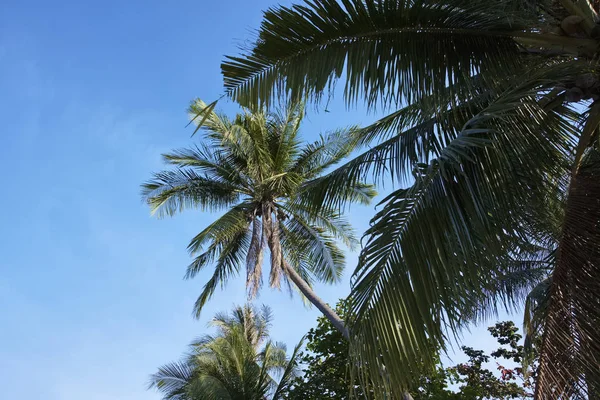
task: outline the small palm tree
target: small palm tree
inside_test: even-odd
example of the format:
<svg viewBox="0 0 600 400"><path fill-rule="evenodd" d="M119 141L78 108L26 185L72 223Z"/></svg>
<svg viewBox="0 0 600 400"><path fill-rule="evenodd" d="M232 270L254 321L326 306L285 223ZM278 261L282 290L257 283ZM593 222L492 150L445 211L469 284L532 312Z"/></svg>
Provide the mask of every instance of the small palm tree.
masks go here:
<svg viewBox="0 0 600 400"><path fill-rule="evenodd" d="M247 110L232 120L215 112L199 100L192 104L190 112L194 114L203 112L203 143L195 148L181 150L164 155L164 160L178 168L154 174L154 178L143 186L143 194L154 213L167 216L194 206L207 211L228 210L191 240L188 249L196 258L188 268L186 278L193 278L208 265L214 264L214 273L206 284L195 305L196 316L217 288L238 273L244 263L246 267L246 282L251 299L262 286L263 253L268 249L270 256L269 285L278 289L282 282L292 282L302 295L328 317L337 328L345 332L344 323L327 304L318 297L310 287L313 280L329 283L338 282L342 274L345 258L337 244L336 239L351 247L356 246L356 239L350 226L335 207L313 207L312 200L323 187L314 183L330 167L338 163L353 150L355 143L350 139L353 129L335 131L310 144L302 145L298 135L304 113L302 105L293 105L277 113L251 112ZM372 186L359 182L355 182L339 192L338 200L368 204L375 194Z"/></svg>
<svg viewBox="0 0 600 400"><path fill-rule="evenodd" d="M160 367L157 373L152 375L149 387L158 389L163 395L163 399L186 400L203 400L207 399L232 400L275 400L279 399L297 375L298 352L300 343L294 350L290 358L287 358L285 344L270 342L268 332L271 319L270 309L265 307L260 311L249 305L234 308L232 315L218 314L209 324L217 329L216 336L207 335L192 343L190 353L184 360Z"/></svg>
<svg viewBox="0 0 600 400"><path fill-rule="evenodd" d="M547 300L535 301L541 334L540 365L535 398L595 397L600 383L600 199L600 6L597 1L547 0L308 0L289 7L281 6L267 10L255 43L241 56L227 58L222 67L227 95L247 106L267 105L282 94L319 100L338 78L344 79L347 103L355 103L360 97L371 107L389 107L394 112L361 132L360 143L372 147L321 181L330 192L312 200L330 205L344 185L370 176L400 178L405 186L389 196L370 227L353 281L351 327L358 358L383 388L398 390L415 382L421 361L434 362L432 352L471 321L494 314L500 306L519 307L531 288L547 279L533 294L539 300L541 291Z"/></svg>

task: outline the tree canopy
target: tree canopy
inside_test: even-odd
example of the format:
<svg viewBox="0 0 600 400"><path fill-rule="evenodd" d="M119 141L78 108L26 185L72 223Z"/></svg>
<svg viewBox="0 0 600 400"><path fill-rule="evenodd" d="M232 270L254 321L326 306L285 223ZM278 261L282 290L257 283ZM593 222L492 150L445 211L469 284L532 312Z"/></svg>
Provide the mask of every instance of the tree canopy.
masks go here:
<svg viewBox="0 0 600 400"><path fill-rule="evenodd" d="M271 313L269 307L263 307L260 311L252 306L246 305L234 308L231 314L217 314L210 324L217 330L216 335L204 335L190 345L190 352L180 361L162 366L151 377L150 388L155 388L162 393L164 399L183 400L280 400L297 373L296 367L300 343L293 351L290 357L286 357L286 347L281 343L273 342L269 337L268 331L271 321Z"/></svg>
<svg viewBox="0 0 600 400"><path fill-rule="evenodd" d="M499 322L487 329L500 346L490 354L472 347L463 346L462 351L467 360L452 366L442 366L439 360L434 369L429 370L424 368L418 382L411 390L412 397L416 400L465 400L486 399L503 400L532 398L536 373L537 357L533 354L532 368L523 371L521 364L527 352L522 343L522 336L518 333L518 329L512 321ZM350 345L326 318L319 317L316 326L310 330L306 336L305 348L297 357L303 372L288 387L285 398L291 400L347 399L356 398L374 398L375 393L350 375ZM347 314L348 301L342 300L336 305L336 312L343 317ZM497 364L489 369L490 362Z"/></svg>

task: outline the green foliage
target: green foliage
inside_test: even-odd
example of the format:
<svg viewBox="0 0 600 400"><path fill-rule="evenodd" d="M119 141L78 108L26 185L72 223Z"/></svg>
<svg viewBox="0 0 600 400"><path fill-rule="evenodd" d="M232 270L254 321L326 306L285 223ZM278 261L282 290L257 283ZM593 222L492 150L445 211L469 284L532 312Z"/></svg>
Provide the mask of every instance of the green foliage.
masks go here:
<svg viewBox="0 0 600 400"><path fill-rule="evenodd" d="M469 357L467 362L446 369L446 374L451 377L450 381L460 385L457 393L461 399L521 399L533 397L533 386L535 371L523 371L521 365L524 354L524 347L518 343L522 338L513 322L499 322L487 329L497 340L501 347L487 355L483 351L464 346L462 348L465 355ZM496 373L484 367L484 363L488 363L492 358L497 365ZM509 368L503 365L507 362L514 363L517 367ZM496 376L499 371L500 377Z"/></svg>
<svg viewBox="0 0 600 400"><path fill-rule="evenodd" d="M260 311L250 305L233 309L232 315L218 314L210 324L217 329L217 335L205 335L191 344L189 355L179 362L168 364L159 368L158 372L151 376L150 388L155 388L162 393L164 399L187 400L204 400L208 399L223 400L274 400L281 399L282 394L288 387L297 374L296 364L298 360L300 343L294 350L290 358L286 358L286 349L283 344L274 342L269 339L268 330L271 319L270 310L265 307ZM279 381L275 380L274 376L279 376Z"/></svg>
<svg viewBox="0 0 600 400"><path fill-rule="evenodd" d="M501 346L489 354L463 345L463 353L469 358L466 362L450 367L442 367L438 357L436 369L428 372L423 371L418 383L410 392L415 400L467 400L486 399L503 400L532 398L536 362L533 370L523 371L521 364L525 351L521 341L522 337L513 322L498 322L488 330ZM350 399L352 390L356 398L374 398L375 394L372 390L366 389L357 379L351 380L349 365L351 361L349 344L325 317L318 317L317 326L309 331L306 337L305 350L300 354L299 361L303 368L303 374L293 381L284 397L291 400ZM337 305L336 312L341 316L347 315L349 303L342 299ZM496 363L497 371L487 369L485 364L492 360ZM506 363L513 366L507 367Z"/></svg>
<svg viewBox="0 0 600 400"><path fill-rule="evenodd" d="M364 397L365 393L357 380L351 381L348 367L349 357L349 343L337 329L324 317L319 317L317 321L317 327L310 330L306 336L305 350L300 355L300 363L304 366L303 375L292 382L291 388L284 398L303 400L332 398L330 399L344 399L349 398L350 389L355 389L358 398ZM348 303L340 300L335 310L340 317L345 318L347 314ZM348 382L353 382L352 386Z"/></svg>

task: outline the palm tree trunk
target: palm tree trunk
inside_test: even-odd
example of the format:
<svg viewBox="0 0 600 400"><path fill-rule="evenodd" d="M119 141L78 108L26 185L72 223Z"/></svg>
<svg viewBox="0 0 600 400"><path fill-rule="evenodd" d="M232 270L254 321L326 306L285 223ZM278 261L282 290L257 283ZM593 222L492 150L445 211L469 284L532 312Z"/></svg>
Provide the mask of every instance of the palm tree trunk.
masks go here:
<svg viewBox="0 0 600 400"><path fill-rule="evenodd" d="M600 376L598 365L600 346L597 339L600 303L600 152L589 145L590 141L600 124L600 104L592 107L579 141L566 201L561 234L557 249L556 262L552 277L542 339L534 399L561 398L596 398Z"/></svg>
<svg viewBox="0 0 600 400"><path fill-rule="evenodd" d="M347 340L349 339L349 332L344 323L344 322L335 311L328 306L313 290L287 261L283 259L283 267L287 275L309 301L319 309L322 313L332 324L337 329L338 329Z"/></svg>

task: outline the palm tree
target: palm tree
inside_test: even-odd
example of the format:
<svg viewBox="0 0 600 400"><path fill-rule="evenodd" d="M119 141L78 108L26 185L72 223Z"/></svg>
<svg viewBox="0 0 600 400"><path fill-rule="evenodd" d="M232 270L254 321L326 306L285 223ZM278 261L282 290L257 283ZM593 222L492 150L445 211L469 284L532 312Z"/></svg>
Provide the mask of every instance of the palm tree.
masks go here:
<svg viewBox="0 0 600 400"><path fill-rule="evenodd" d="M313 143L302 145L299 139L299 129L304 113L302 105L292 105L276 113L252 112L247 111L231 120L210 109L203 117L204 138L202 145L164 155L165 161L178 168L155 174L153 180L143 185L143 194L154 212L160 215L170 215L188 208L195 207L209 211L228 209L224 214L193 238L187 249L196 257L187 270L186 278L193 278L204 268L214 262L214 273L205 286L195 305L196 317L217 287L237 274L245 262L249 297L253 298L262 285L263 252L268 248L270 255L269 285L278 289L282 282L292 282L302 295L330 319L337 328L345 332L344 323L334 311L316 295L310 286L313 280L329 283L339 282L346 259L336 242L336 238L352 248L357 243L350 226L334 207L313 207L310 201L318 187L314 182L330 167L338 163L351 152L355 143L346 139L354 128L332 132ZM371 185L355 182L338 192L340 200L368 204L375 193ZM191 113L206 109L206 105L199 100L191 105Z"/></svg>
<svg viewBox="0 0 600 400"><path fill-rule="evenodd" d="M186 400L203 400L208 399L231 400L278 400L297 375L298 354L300 343L294 350L291 357L287 359L285 345L269 341L268 329L271 321L271 313L269 308L265 307L260 311L249 305L234 308L232 315L218 314L210 324L218 330L215 336L207 335L194 342L191 346L191 353L181 361L160 367L157 373L152 375L149 387L158 389L163 395L163 399ZM275 380L273 376L280 376L279 381Z"/></svg>
<svg viewBox="0 0 600 400"><path fill-rule="evenodd" d="M600 335L597 326L600 315L600 154L598 127L600 122L599 28L598 3L590 0L502 0L313 0L289 7L277 6L266 11L256 42L240 56L227 58L222 67L227 95L249 107L269 105L276 97L307 97L316 101L341 77L345 82L345 99L351 104L362 98L369 107L382 107L393 112L355 135L359 143L372 148L320 179L321 190L314 190L313 205L339 206L338 191L371 175L399 180L404 186L392 193L374 218L353 277L350 328L357 361L384 392L403 390L416 380L421 362L433 364L435 350L469 323L493 314L500 307L520 307L530 291L540 283L544 301L529 301L539 311L541 339L539 375L535 392L538 399L589 396L600 381Z"/></svg>

